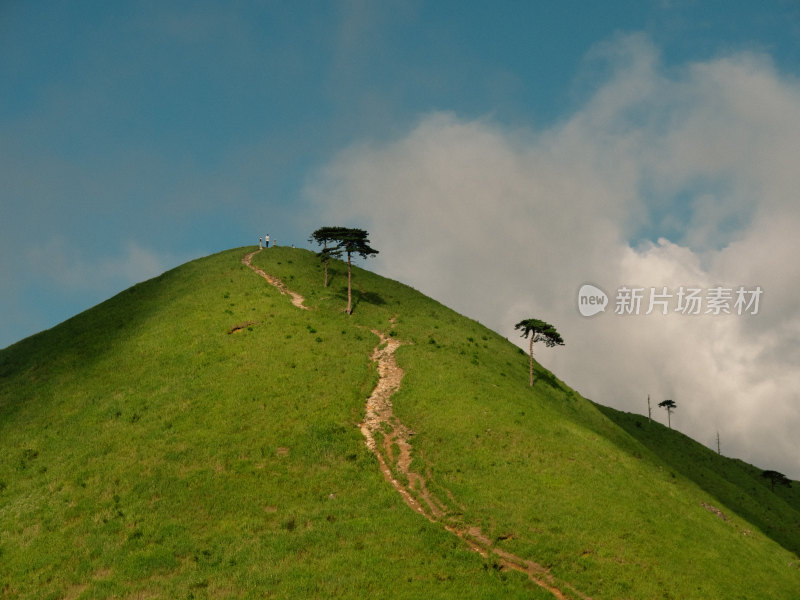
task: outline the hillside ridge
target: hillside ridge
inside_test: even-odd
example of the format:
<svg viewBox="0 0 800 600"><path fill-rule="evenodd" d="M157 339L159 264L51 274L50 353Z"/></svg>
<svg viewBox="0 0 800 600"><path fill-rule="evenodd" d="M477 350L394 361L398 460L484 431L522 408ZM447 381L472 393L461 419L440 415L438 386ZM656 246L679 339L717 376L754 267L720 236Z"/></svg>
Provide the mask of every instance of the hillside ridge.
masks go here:
<svg viewBox="0 0 800 600"><path fill-rule="evenodd" d="M514 598L795 598L799 582L797 489L771 489L752 467L714 455L672 432L589 402L535 362L536 384L529 386L527 355L500 335L404 285L353 266L353 314L345 315L347 263L332 260L326 287L320 262L312 251L280 247L254 253L252 245L193 261L133 287L58 326L0 352L0 453L10 460L0 461L0 597L77 599L150 597L211 598L249 597ZM303 311L290 302L290 291L302 297Z"/></svg>

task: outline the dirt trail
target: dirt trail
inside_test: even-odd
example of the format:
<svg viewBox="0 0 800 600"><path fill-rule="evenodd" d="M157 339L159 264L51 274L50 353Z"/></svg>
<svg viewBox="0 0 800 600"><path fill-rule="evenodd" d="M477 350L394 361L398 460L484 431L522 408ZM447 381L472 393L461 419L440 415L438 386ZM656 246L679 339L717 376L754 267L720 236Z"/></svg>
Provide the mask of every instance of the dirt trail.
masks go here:
<svg viewBox="0 0 800 600"><path fill-rule="evenodd" d="M464 540L471 548L485 557L494 556L501 567L525 573L536 584L552 593L557 599L578 598L584 600L590 599L565 583L557 581L545 567L533 561L527 560L501 549L477 527L466 525L460 517L461 513L453 495L445 489L449 502L436 497L427 487L425 477L411 470L412 447L408 440L414 433L394 415L391 397L400 387L404 373L394 358L395 351L402 343L373 329L379 341L370 358L378 364L379 381L366 403L365 417L360 426L368 447L377 457L382 473L387 480L400 494L408 505L431 521L440 523L449 531Z"/></svg>
<svg viewBox="0 0 800 600"><path fill-rule="evenodd" d="M402 343L392 338L388 338L379 332L372 330L380 339L370 358L378 364L379 381L366 403L365 417L360 426L368 447L375 453L385 477L401 495L409 506L433 522L441 518L445 513L445 508L437 503L427 489L423 478L410 471L411 457L411 446L407 440L414 434L393 415L391 397L399 388L403 377L403 371L398 367L394 358L394 352ZM401 483L393 474L392 466L407 480L408 484Z"/></svg>
<svg viewBox="0 0 800 600"><path fill-rule="evenodd" d="M262 270L252 265L252 257L257 253L263 250L257 250L246 255L242 258L241 262L268 281L272 285L276 287L284 295L290 295L292 304L304 310L309 310L309 307L305 306L303 296L295 292L290 290L278 279L266 273Z"/></svg>
<svg viewBox="0 0 800 600"><path fill-rule="evenodd" d="M367 447L377 456L382 474L412 509L426 517L429 521L442 524L445 529L465 541L471 549L486 557L493 556L500 568L515 570L526 574L532 582L547 590L560 600L573 599L592 600L564 582L557 581L545 567L533 561L527 560L501 549L477 527L468 525L461 520L462 509L449 490L442 488L449 500L439 498L428 490L426 478L411 469L412 457L412 447L408 439L415 434L394 415L391 397L400 388L404 373L397 364L394 355L401 342L376 330L371 331L380 339L370 358L377 363L379 378L377 385L366 402L365 416L360 428L365 438ZM290 295L293 304L299 308L307 310L302 296L290 290L279 280L251 265L252 256L261 250L249 253L241 259L243 263L280 290L282 294Z"/></svg>

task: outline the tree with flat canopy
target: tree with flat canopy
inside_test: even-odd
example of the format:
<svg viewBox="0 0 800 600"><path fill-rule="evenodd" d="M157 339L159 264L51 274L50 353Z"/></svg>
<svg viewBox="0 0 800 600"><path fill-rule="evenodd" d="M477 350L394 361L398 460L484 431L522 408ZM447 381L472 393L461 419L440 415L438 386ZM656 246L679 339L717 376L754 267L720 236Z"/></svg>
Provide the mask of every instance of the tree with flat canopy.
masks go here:
<svg viewBox="0 0 800 600"><path fill-rule="evenodd" d="M791 481L783 474L779 472L772 470L766 470L762 472L762 477L769 479L771 484L771 489L774 493L775 483L791 488Z"/></svg>
<svg viewBox="0 0 800 600"><path fill-rule="evenodd" d="M373 249L369 245L368 232L362 229L352 228L339 233L338 240L338 247L347 254L348 276L348 303L345 312L352 315L352 287L351 283L352 277L351 258L352 254L357 254L366 259L370 256L378 254L378 250Z"/></svg>
<svg viewBox="0 0 800 600"><path fill-rule="evenodd" d="M676 409L677 405L672 399L666 399L658 404L658 406L663 408L667 411L668 417L668 426L671 430L671 421L670 417L672 411Z"/></svg>
<svg viewBox="0 0 800 600"><path fill-rule="evenodd" d="M325 226L314 231L309 239L309 242L315 242L323 247L321 251L317 253L324 266L324 287L328 287L328 264L331 258L341 258L342 254L342 249L338 246L328 246L329 243L338 242L339 238L347 229L343 227L329 226Z"/></svg>
<svg viewBox="0 0 800 600"><path fill-rule="evenodd" d="M561 336L553 326L541 320L531 318L521 321L515 325L515 330L522 330L522 337L530 339L529 350L529 378L530 386L534 385L533 362L533 344L537 342L544 342L546 347L552 347L558 345L565 345Z"/></svg>
<svg viewBox="0 0 800 600"><path fill-rule="evenodd" d="M352 255L357 254L364 258L378 254L378 250L371 248L367 231L357 228L335 227L323 227L313 233L311 239L323 244L325 248L319 254L326 266L326 274L325 279L327 284L327 261L331 258L337 258L343 254L347 254L348 276L348 299L346 313L352 315ZM328 243L336 244L329 248Z"/></svg>

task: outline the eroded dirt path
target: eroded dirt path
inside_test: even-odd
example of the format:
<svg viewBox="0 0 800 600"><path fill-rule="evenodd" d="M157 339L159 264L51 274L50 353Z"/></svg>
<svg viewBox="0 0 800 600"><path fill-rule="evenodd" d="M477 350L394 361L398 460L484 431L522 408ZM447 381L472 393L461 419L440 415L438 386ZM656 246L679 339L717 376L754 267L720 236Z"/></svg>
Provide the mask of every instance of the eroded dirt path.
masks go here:
<svg viewBox="0 0 800 600"><path fill-rule="evenodd" d="M256 250L244 256L241 261L245 265L261 276L280 291L284 295L289 295L291 299L292 304L304 310L309 310L309 307L304 305L304 298L299 294L288 289L279 279L272 276L260 269L252 265L252 257L263 250Z"/></svg>
<svg viewBox="0 0 800 600"><path fill-rule="evenodd" d="M402 343L375 330L371 330L380 339L370 358L377 363L379 381L366 403L365 417L360 426L368 447L376 455L382 472L387 481L395 488L409 506L433 522L441 523L446 529L463 540L475 551L487 558L493 556L501 568L511 569L524 573L536 584L552 593L558 599L578 598L584 600L591 600L564 582L557 581L545 567L531 560L527 560L501 549L477 527L466 524L461 518L461 510L452 494L445 489L447 500L439 498L428 489L425 478L411 469L412 449L409 438L415 434L394 415L391 398L401 385L403 372L396 362L394 353Z"/></svg>
<svg viewBox="0 0 800 600"><path fill-rule="evenodd" d="M368 447L375 453L385 477L401 495L409 506L432 521L436 521L444 515L446 507L437 504L427 489L423 478L410 470L411 456L411 446L407 439L414 434L393 415L391 397L399 388L403 377L403 372L396 363L393 352L402 344L393 338L388 338L376 330L371 330L380 340L370 358L378 364L379 381L366 403L365 417L360 426ZM401 482L395 476L393 469L408 482Z"/></svg>

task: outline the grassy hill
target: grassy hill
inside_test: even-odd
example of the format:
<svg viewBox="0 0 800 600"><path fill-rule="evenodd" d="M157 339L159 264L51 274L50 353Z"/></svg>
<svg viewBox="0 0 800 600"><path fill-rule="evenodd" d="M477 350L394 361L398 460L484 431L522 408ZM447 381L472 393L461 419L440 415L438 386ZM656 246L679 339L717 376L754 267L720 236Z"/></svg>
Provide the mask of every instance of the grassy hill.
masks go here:
<svg viewBox="0 0 800 600"><path fill-rule="evenodd" d="M587 401L540 367L536 387L528 387L527 356L501 336L401 284L355 269L355 313L345 316L346 273L342 264L333 265L331 286L323 289L321 267L311 251L275 247L255 255L252 263L303 295L310 310L301 310L240 261L248 249L240 248L197 260L134 287L56 327L0 351L0 598L554 598L552 593L503 563L504 552L540 564L565 598L797 598L800 593L800 497L798 487L771 490L757 468L719 456L678 433ZM432 521L412 510L384 477L359 428L379 373L369 357L379 341L373 329L403 343L394 355L405 376L392 400L395 416L412 431L412 467L442 504L443 516ZM495 550L483 556L449 529L479 528Z"/></svg>

